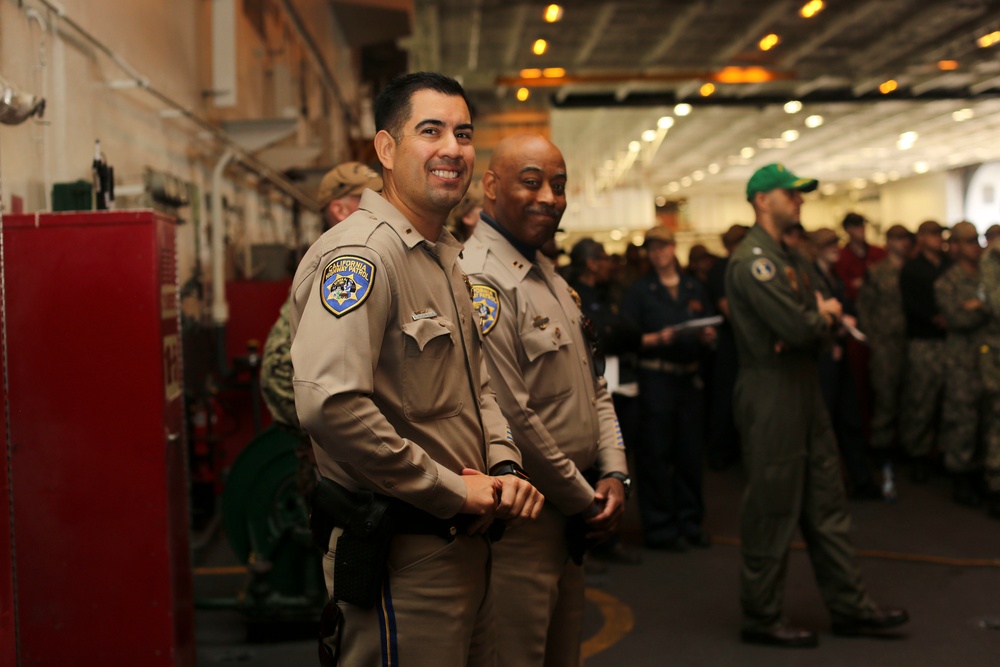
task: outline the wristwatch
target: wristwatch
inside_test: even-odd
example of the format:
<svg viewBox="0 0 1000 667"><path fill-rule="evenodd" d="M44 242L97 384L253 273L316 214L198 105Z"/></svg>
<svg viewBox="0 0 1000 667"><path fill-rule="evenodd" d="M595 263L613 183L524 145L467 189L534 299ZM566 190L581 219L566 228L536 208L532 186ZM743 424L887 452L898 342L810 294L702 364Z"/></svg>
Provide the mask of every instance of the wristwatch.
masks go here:
<svg viewBox="0 0 1000 667"><path fill-rule="evenodd" d="M512 461L505 461L498 464L491 469L490 474L492 476L513 475L522 479L530 482L530 478L518 464Z"/></svg>
<svg viewBox="0 0 1000 667"><path fill-rule="evenodd" d="M625 499L628 500L631 492L631 479L627 474L617 471L613 471L602 476L601 479L611 478L619 480L623 484Z"/></svg>

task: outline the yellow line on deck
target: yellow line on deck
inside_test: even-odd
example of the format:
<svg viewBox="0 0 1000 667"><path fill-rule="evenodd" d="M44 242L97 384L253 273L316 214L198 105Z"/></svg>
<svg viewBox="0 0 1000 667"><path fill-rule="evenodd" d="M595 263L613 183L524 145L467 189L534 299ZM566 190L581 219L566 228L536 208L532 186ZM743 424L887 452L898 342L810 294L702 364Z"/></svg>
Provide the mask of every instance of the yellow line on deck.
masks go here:
<svg viewBox="0 0 1000 667"><path fill-rule="evenodd" d="M632 610L622 601L606 592L588 587L585 591L585 596L588 601L597 605L605 622L595 635L585 640L582 646L582 655L585 659L609 648L618 642L634 628L634 619Z"/></svg>

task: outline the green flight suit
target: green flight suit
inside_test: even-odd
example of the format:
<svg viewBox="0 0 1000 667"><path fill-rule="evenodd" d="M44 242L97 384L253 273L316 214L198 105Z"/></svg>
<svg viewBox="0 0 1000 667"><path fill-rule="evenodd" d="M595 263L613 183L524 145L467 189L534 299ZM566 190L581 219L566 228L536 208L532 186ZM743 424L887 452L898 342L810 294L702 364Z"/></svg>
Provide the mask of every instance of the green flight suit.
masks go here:
<svg viewBox="0 0 1000 667"><path fill-rule="evenodd" d="M769 630L783 624L782 604L789 549L796 527L802 532L824 601L835 622L867 616L876 607L866 593L849 536L850 523L836 442L820 391L816 355L829 338L831 329L817 309L814 295L817 285L807 261L772 238L761 226L755 225L730 259L725 281L740 364L734 399L734 415L741 435L748 478L741 515L742 556L741 593L744 631Z"/></svg>

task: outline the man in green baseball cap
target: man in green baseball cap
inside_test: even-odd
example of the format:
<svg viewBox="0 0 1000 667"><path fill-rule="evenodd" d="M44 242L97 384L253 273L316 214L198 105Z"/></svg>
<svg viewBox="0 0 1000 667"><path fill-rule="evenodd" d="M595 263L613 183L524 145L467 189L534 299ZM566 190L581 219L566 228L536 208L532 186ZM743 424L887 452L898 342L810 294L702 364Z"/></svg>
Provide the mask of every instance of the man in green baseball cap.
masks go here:
<svg viewBox="0 0 1000 667"><path fill-rule="evenodd" d="M748 201L753 201L754 196L760 192L769 192L776 189L791 190L796 190L800 192L812 192L818 187L818 179L800 178L787 169L782 163L772 163L760 168L752 175L747 184L746 193Z"/></svg>
<svg viewBox="0 0 1000 667"><path fill-rule="evenodd" d="M797 177L780 164L768 164L754 172L745 189L755 214L755 225L734 252L727 267L726 290L739 360L733 411L742 442L747 483L741 514L742 566L741 577L742 641L784 647L816 647L816 632L793 625L783 616L783 596L790 544L798 528L806 542L824 602L831 615L833 634L849 635L877 634L907 621L906 610L876 605L866 592L850 539L850 520L841 479L840 455L820 390L816 354L840 326L842 307L838 300L824 297L819 291L819 280L807 260L783 240L785 233L799 225L803 192L816 190L817 180Z"/></svg>

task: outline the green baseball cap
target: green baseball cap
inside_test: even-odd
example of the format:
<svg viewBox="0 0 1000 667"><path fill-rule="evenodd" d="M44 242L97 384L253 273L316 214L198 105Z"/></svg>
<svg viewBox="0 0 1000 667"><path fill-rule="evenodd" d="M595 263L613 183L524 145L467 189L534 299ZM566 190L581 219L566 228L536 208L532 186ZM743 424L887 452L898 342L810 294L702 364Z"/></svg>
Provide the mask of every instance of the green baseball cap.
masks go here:
<svg viewBox="0 0 1000 667"><path fill-rule="evenodd" d="M752 175L747 184L746 192L748 200L752 200L755 195L760 192L768 192L775 189L791 189L803 192L810 192L816 189L818 185L818 180L798 177L779 163L772 163L760 168Z"/></svg>

